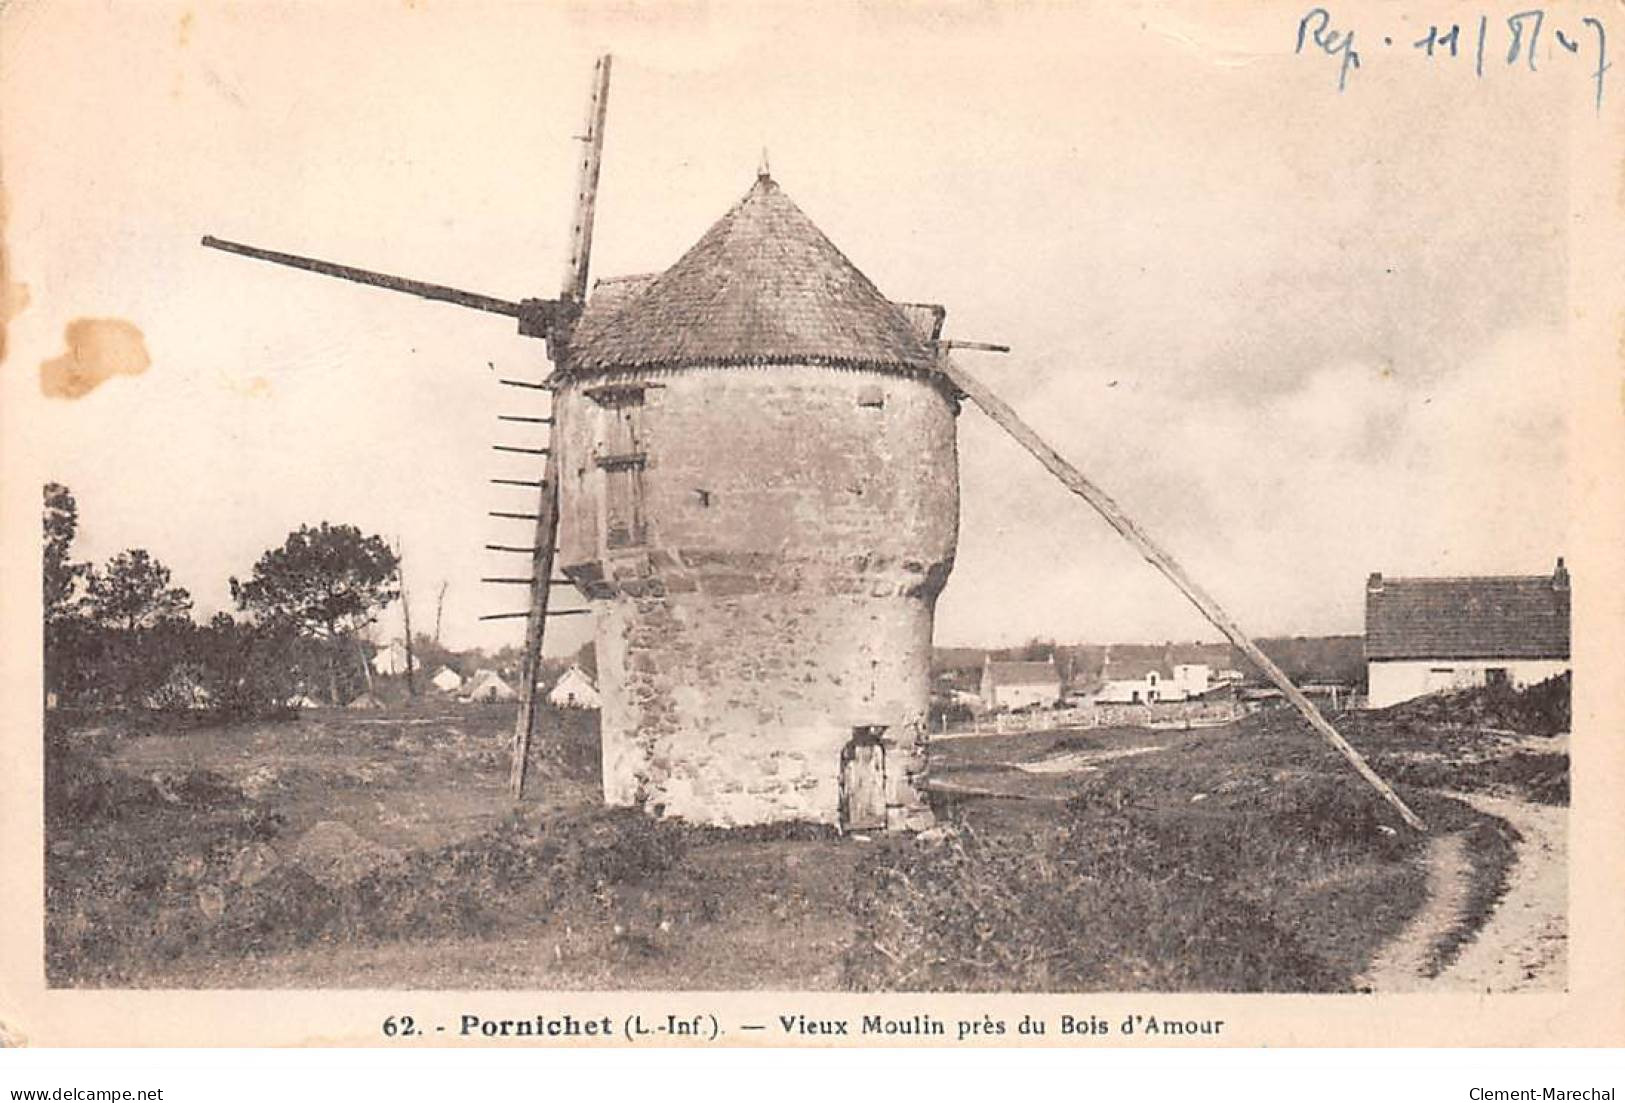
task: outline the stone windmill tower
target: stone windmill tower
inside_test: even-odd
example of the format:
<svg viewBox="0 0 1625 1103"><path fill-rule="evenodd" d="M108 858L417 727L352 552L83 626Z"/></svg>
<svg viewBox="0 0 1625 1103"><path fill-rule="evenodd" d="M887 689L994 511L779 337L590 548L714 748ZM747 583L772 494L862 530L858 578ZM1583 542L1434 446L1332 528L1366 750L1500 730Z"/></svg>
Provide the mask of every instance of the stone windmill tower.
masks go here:
<svg viewBox="0 0 1625 1103"><path fill-rule="evenodd" d="M958 524L957 391L934 366L943 310L888 301L763 171L743 198L664 274L599 283L575 332L569 361L555 374L553 443L560 457L561 516L557 563L597 609L605 799L702 822L741 824L795 819L866 828L917 826L930 820L915 780L923 773L934 603L952 567Z"/></svg>
<svg viewBox="0 0 1625 1103"><path fill-rule="evenodd" d="M585 595L597 617L605 801L701 822L734 825L808 819L855 829L911 829L930 822L923 796L933 605L951 571L959 522L955 414L968 397L1162 571L1414 828L1423 824L1211 597L1106 495L950 357L951 347L1006 351L1003 347L942 340L943 308L887 300L763 172L745 197L665 273L587 283L610 72L608 56L599 60L590 96L564 286L558 298L514 301L207 237L204 246L517 319L520 334L544 339L555 370L543 380L502 382L552 396L551 409L501 419L550 429L548 447L496 444L498 451L543 458L542 472L491 481L537 492L535 512L495 511L494 516L534 523L530 544L486 546L528 558L529 574L487 581L526 585L530 596L528 624L511 780L518 796L535 721L542 636L549 617L590 611L548 609L551 588L567 584Z"/></svg>

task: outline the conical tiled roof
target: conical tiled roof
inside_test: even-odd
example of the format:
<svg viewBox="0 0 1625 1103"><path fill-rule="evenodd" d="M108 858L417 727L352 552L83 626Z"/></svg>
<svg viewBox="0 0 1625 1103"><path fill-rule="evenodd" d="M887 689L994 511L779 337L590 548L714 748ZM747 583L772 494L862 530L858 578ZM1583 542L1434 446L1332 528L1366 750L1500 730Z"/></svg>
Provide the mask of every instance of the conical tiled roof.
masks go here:
<svg viewBox="0 0 1625 1103"><path fill-rule="evenodd" d="M932 351L899 307L885 298L766 174L761 176L742 200L720 220L671 268L654 278L617 287L610 303L590 302L572 341L571 370L588 371L712 364L807 363L927 371L933 368Z"/></svg>

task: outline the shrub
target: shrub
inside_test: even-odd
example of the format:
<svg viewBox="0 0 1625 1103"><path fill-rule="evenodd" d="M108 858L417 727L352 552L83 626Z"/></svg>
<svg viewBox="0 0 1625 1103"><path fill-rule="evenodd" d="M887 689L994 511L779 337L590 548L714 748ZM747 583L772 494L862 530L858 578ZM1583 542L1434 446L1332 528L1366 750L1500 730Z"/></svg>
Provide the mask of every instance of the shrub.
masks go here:
<svg viewBox="0 0 1625 1103"><path fill-rule="evenodd" d="M1183 991L1315 991L1340 987L1348 980L1303 947L1294 933L1259 906L1235 893L1225 870L1197 853L1173 844L1150 821L1131 811L1134 798L1120 789L1105 789L1069 806L1061 826L1031 838L985 837L963 826L944 841L896 842L874 852L860 868L853 898L858 934L844 962L844 984L857 989L1024 991L1172 990Z"/></svg>
<svg viewBox="0 0 1625 1103"><path fill-rule="evenodd" d="M1521 689L1505 683L1475 687L1449 693L1432 695L1401 703L1381 712L1389 718L1429 724L1487 727L1509 730L1525 734L1548 736L1571 730L1572 717L1571 694L1572 676L1567 672Z"/></svg>

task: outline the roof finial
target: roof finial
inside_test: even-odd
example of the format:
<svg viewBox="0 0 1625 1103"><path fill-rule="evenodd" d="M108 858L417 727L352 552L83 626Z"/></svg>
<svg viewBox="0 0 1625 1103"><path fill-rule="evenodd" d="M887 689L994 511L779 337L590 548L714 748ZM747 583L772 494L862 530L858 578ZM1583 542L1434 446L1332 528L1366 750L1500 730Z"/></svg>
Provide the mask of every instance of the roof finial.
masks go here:
<svg viewBox="0 0 1625 1103"><path fill-rule="evenodd" d="M767 180L771 179L768 150L765 145L762 149L758 167L757 174L759 180Z"/></svg>

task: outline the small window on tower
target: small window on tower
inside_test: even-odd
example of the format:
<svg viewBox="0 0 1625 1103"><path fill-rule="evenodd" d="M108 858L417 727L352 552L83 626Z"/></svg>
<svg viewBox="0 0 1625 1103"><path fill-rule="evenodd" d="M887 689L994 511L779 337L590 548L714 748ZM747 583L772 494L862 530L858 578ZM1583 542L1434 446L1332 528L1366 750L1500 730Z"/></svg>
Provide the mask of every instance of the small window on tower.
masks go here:
<svg viewBox="0 0 1625 1103"><path fill-rule="evenodd" d="M646 538L643 511L643 466L639 463L606 469L606 528L605 533L606 547L610 549L634 547L644 544Z"/></svg>
<svg viewBox="0 0 1625 1103"><path fill-rule="evenodd" d="M640 388L627 387L604 391L594 396L601 406L602 434L597 464L604 474L604 541L606 550L641 546L646 542L646 524L644 502L644 470L646 462L643 440L642 415L644 407L643 392Z"/></svg>
<svg viewBox="0 0 1625 1103"><path fill-rule="evenodd" d="M870 383L861 387L858 393L857 401L858 407L880 409L885 406L885 397L882 385Z"/></svg>

